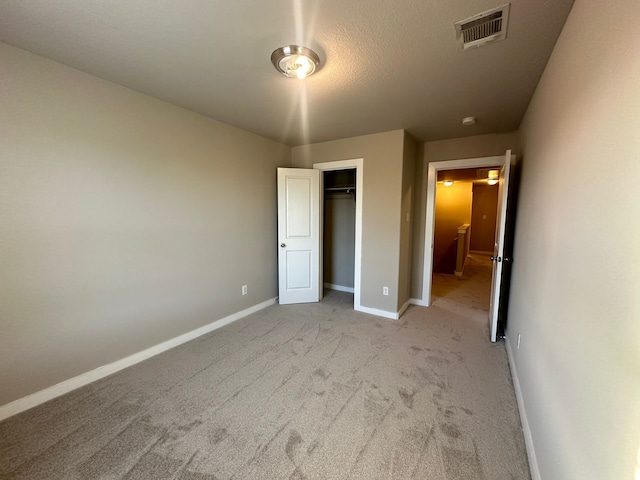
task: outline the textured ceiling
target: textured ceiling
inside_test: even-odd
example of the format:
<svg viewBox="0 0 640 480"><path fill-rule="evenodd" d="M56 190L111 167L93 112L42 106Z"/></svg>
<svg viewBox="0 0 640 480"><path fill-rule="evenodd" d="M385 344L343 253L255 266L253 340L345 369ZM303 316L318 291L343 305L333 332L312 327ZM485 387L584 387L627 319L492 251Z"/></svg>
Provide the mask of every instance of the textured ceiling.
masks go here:
<svg viewBox="0 0 640 480"><path fill-rule="evenodd" d="M0 40L75 68L289 145L297 145L403 128L422 141L517 130L571 6L572 0L512 0L507 40L459 53L453 23L504 3L500 0L286 0L55 0L1 0L0 5ZM302 81L283 77L270 64L270 54L275 48L293 43L309 46L321 56L321 69L313 76ZM479 122L470 128L459 125L462 116L476 116Z"/></svg>

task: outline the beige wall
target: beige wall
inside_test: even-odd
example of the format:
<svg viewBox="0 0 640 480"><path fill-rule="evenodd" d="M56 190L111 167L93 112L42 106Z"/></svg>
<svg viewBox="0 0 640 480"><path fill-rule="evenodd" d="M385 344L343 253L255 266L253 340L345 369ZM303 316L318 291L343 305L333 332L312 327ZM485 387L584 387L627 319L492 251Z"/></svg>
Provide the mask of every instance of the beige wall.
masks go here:
<svg viewBox="0 0 640 480"><path fill-rule="evenodd" d="M420 145L415 172L414 199L413 246L412 279L411 286L412 298L422 299L424 257L424 246L426 195L428 164L430 162L503 155L508 148L518 153L518 137L517 132L503 134L493 134L451 139L439 141L427 142Z"/></svg>
<svg viewBox="0 0 640 480"><path fill-rule="evenodd" d="M473 184L473 190L471 228L470 249L483 252L493 252L494 248L498 198L498 185L492 185Z"/></svg>
<svg viewBox="0 0 640 480"><path fill-rule="evenodd" d="M397 309L400 310L411 298L411 288L410 288L412 268L412 233L413 221L412 217L413 213L413 188L415 181L415 168L417 152L417 145L413 138L405 132L403 152L402 183L402 200L400 218L400 240L398 302Z"/></svg>
<svg viewBox="0 0 640 480"><path fill-rule="evenodd" d="M456 253L458 229L461 225L470 223L471 219L472 191L473 182L456 182L448 187L441 183L436 184L435 208L434 251L433 271L440 273L453 274L456 266Z"/></svg>
<svg viewBox="0 0 640 480"><path fill-rule="evenodd" d="M602 1L580 0L575 3L520 128L523 147L522 177L517 215L514 258L508 331L542 479L564 479L633 480L640 476L640 248L640 129L637 121L640 110L640 10L637 0L620 0L604 8ZM520 350L515 349L518 333L522 335Z"/></svg>
<svg viewBox="0 0 640 480"><path fill-rule="evenodd" d="M289 148L0 43L0 229L0 405L111 362L276 296L276 167L290 165ZM241 284L249 285L249 295L241 297Z"/></svg>
<svg viewBox="0 0 640 480"><path fill-rule="evenodd" d="M403 130L394 131L296 147L292 148L292 163L294 167L311 168L314 163L360 158L364 158L362 240L362 269L361 302L363 306L396 313L399 298L398 291L400 239L400 222L399 218L402 204L402 177L404 134ZM382 286L389 286L389 296L382 296Z"/></svg>

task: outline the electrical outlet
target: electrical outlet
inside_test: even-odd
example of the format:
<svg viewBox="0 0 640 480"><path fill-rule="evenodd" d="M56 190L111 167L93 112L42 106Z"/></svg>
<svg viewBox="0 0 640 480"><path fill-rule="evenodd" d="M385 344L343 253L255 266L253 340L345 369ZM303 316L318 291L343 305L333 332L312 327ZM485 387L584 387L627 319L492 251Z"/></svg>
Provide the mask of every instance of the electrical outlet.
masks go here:
<svg viewBox="0 0 640 480"><path fill-rule="evenodd" d="M383 286L383 295L388 296L389 294L389 290L387 286Z"/></svg>
<svg viewBox="0 0 640 480"><path fill-rule="evenodd" d="M243 285L242 288L242 295L247 295L248 291L248 287L247 285Z"/></svg>
<svg viewBox="0 0 640 480"><path fill-rule="evenodd" d="M518 333L517 342L517 349L521 348L520 347L521 339L521 335L522 334Z"/></svg>

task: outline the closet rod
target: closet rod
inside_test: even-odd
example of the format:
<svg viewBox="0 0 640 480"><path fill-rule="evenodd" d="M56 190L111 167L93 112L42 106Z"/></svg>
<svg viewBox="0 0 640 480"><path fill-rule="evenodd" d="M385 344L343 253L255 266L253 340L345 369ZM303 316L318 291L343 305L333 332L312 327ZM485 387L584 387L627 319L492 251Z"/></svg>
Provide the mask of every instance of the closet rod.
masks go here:
<svg viewBox="0 0 640 480"><path fill-rule="evenodd" d="M351 191L355 191L355 187L331 187L329 188L325 188L325 191L329 191L334 192L343 191L347 193L350 193Z"/></svg>

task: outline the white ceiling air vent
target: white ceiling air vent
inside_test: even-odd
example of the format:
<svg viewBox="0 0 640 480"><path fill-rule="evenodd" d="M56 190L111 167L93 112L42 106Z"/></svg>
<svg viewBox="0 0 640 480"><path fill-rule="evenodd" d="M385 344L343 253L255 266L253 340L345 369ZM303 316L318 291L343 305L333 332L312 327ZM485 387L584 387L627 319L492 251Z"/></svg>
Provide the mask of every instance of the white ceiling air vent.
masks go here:
<svg viewBox="0 0 640 480"><path fill-rule="evenodd" d="M473 16L461 21L455 23L456 35L460 46L460 50L463 51L489 43L505 39L506 35L510 4L507 4Z"/></svg>

